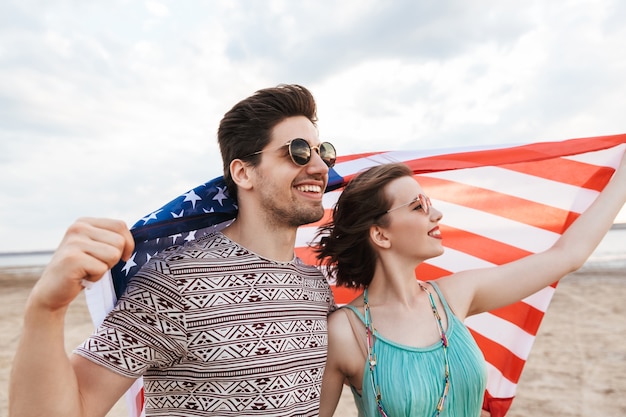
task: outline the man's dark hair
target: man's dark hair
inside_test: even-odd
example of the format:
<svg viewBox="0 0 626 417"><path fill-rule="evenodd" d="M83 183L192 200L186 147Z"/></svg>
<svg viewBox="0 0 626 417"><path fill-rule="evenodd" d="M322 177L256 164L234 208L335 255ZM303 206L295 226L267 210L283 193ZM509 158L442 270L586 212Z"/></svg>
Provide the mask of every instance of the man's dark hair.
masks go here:
<svg viewBox="0 0 626 417"><path fill-rule="evenodd" d="M260 151L269 143L271 130L279 123L288 117L299 116L306 116L315 126L317 121L315 100L309 90L299 85L289 85L281 84L276 87L259 90L251 96L241 101L225 114L218 129L218 140L223 162L224 178L231 197L237 200L237 188L230 174L230 163L237 158L245 160L255 166L259 163L260 155L254 153Z"/></svg>

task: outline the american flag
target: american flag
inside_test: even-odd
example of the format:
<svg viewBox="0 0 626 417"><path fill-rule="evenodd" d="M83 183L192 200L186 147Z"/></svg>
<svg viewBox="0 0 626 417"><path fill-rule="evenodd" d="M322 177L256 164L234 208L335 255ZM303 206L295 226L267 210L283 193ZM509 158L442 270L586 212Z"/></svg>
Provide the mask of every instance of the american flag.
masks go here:
<svg viewBox="0 0 626 417"><path fill-rule="evenodd" d="M432 150L375 152L341 157L329 174L329 184L324 197L325 215L320 222L300 227L297 234L296 254L306 262L313 264L317 261L309 247L320 224L330 219L331 211L345 183L365 168L384 163L403 162L409 166L435 206L445 214L440 224L445 253L420 265L416 270L416 276L423 280L435 279L458 271L503 264L549 248L576 218L590 205L612 176L626 147L626 134L517 145L436 149ZM166 247L201 237L228 224L237 215L237 205L230 199L222 177L218 177L183 194L137 221L131 229L136 242L136 251L128 262L119 262L97 286L86 292L87 300L94 323L98 324L112 307L128 281L154 254ZM556 288L554 284L511 306L467 318L466 323L485 356L489 372L484 407L495 417L505 416L515 396L516 388L539 327ZM143 382L139 380L129 391L127 399L131 417L143 415ZM332 286L338 304L347 303L358 294L353 291Z"/></svg>

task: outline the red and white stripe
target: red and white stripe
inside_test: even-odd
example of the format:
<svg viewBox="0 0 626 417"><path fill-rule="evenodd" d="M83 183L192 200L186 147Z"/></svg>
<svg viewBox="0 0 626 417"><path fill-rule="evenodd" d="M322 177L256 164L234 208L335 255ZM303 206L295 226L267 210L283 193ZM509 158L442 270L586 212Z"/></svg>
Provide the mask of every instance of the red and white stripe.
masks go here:
<svg viewBox="0 0 626 417"><path fill-rule="evenodd" d="M429 260L417 268L416 275L423 280L433 279L463 270L499 265L549 248L567 228L593 201L609 180L626 147L626 135L577 139L568 141L482 149L447 149L440 151L412 152L386 152L366 155L338 163L335 170L347 180L364 168L387 162L403 162L412 167L418 180L436 208L445 214L440 224L445 252L442 256ZM465 322L485 355L489 372L486 397L486 404L494 417L505 415L515 395L517 385L541 322L556 288L554 284L519 302L504 308L468 318ZM315 235L318 223L299 228L296 251L306 262L315 263L314 255L307 247ZM324 200L326 214L322 222L330 219L330 212L339 195L338 190L327 194ZM349 302L358 293L335 287L336 301L340 304Z"/></svg>

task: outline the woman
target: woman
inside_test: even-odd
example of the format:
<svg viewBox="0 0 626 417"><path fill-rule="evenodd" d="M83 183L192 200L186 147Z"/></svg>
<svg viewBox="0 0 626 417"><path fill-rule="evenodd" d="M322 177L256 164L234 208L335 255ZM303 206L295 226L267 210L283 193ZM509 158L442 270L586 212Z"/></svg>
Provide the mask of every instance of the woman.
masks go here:
<svg viewBox="0 0 626 417"><path fill-rule="evenodd" d="M568 229L550 249L501 266L458 272L429 283L416 280L415 269L420 263L443 253L442 238L438 226L443 214L434 207L407 166L398 164L376 166L360 174L346 186L334 209L332 221L321 228L317 256L338 285L364 290L362 294L330 316L328 324L328 354L322 387L320 417L332 416L339 400L344 382L351 386L360 417L480 416L486 382L486 368L483 356L463 322L466 317L505 306L525 298L581 267L609 229L626 199L626 156L610 182L596 200Z"/></svg>

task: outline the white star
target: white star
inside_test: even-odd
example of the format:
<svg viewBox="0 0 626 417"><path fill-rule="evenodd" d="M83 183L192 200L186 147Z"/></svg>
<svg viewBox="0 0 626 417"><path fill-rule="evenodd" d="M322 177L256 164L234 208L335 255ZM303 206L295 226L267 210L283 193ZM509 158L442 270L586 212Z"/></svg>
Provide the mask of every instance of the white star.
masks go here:
<svg viewBox="0 0 626 417"><path fill-rule="evenodd" d="M160 209L156 211L151 213L147 216L141 219L143 222L144 220L144 225L149 221L153 219L156 220L157 218L157 214L163 210Z"/></svg>
<svg viewBox="0 0 626 417"><path fill-rule="evenodd" d="M190 231L188 235L184 240L187 241L191 241L195 239L196 230L195 232L195 229L194 231Z"/></svg>
<svg viewBox="0 0 626 417"><path fill-rule="evenodd" d="M154 256L158 253L158 251L156 252L155 253L151 255L148 253L146 253L146 263Z"/></svg>
<svg viewBox="0 0 626 417"><path fill-rule="evenodd" d="M222 201L228 198L224 193L224 191L226 187L223 188L219 187L215 187L218 189L218 193L213 197L213 200L217 200L220 204L222 207L223 205Z"/></svg>
<svg viewBox="0 0 626 417"><path fill-rule="evenodd" d="M177 234L169 236L172 240L172 244L176 244L175 243L178 237L182 237L182 234L178 233L180 234Z"/></svg>
<svg viewBox="0 0 626 417"><path fill-rule="evenodd" d="M203 208L204 213L212 213L214 212L214 208L212 207L211 206L210 210L205 210L207 209Z"/></svg>
<svg viewBox="0 0 626 417"><path fill-rule="evenodd" d="M174 212L171 212L172 218L179 218L183 217L184 211L184 209L178 214Z"/></svg>
<svg viewBox="0 0 626 417"><path fill-rule="evenodd" d="M128 274L132 268L133 267L137 265L134 261L136 254L136 252L135 252L128 261L127 261L122 269L125 273L125 275L129 275Z"/></svg>
<svg viewBox="0 0 626 417"><path fill-rule="evenodd" d="M185 199L184 198L183 202L191 201L192 205L192 208L195 208L195 205L196 201L199 201L203 199L197 195L193 190L192 190L185 194L184 193Z"/></svg>

